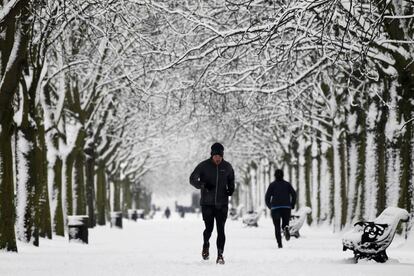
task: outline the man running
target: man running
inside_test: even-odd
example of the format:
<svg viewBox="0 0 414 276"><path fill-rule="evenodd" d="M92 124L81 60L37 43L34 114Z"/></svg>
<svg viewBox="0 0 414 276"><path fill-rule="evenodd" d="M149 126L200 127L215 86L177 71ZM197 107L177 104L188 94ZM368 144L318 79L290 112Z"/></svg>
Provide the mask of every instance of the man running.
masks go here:
<svg viewBox="0 0 414 276"><path fill-rule="evenodd" d="M225 223L227 218L228 208L228 197L232 195L234 191L234 171L230 163L223 159L224 147L219 143L214 143L211 147L211 157L198 164L190 176L190 184L196 188L201 190L201 197L200 202L202 215L205 225L205 229L203 233L203 237L202 258L206 261L209 257L209 242L214 226L214 220L216 221L217 233L217 264L224 264L223 252L226 238L225 235Z"/></svg>

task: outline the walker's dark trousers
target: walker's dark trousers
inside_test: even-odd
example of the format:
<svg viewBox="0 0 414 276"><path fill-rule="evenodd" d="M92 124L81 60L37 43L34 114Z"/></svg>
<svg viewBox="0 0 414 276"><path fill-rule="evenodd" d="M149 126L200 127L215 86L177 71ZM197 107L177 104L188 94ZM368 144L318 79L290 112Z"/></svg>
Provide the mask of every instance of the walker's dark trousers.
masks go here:
<svg viewBox="0 0 414 276"><path fill-rule="evenodd" d="M271 212L272 217L274 226L275 228L275 234L278 245L282 245L281 236L281 228L280 221L282 218L282 229L284 229L289 223L291 213L291 209L289 208L279 208L277 209L273 209Z"/></svg>
<svg viewBox="0 0 414 276"><path fill-rule="evenodd" d="M227 217L228 208L229 207L225 206L201 205L203 219L205 224L205 229L203 233L204 245L209 244L209 240L211 236L214 226L214 219L216 220L217 234L218 234L217 239L217 248L219 253L222 254L224 250L225 240L225 232L224 230Z"/></svg>

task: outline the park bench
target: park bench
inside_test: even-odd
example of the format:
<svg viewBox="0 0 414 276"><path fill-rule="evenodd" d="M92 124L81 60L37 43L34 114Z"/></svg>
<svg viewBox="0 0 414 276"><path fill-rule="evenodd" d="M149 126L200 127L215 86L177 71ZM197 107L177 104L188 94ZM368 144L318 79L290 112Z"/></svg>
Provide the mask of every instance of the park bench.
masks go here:
<svg viewBox="0 0 414 276"><path fill-rule="evenodd" d="M343 236L342 242L344 251L348 249L354 251L354 259L357 264L359 259L372 259L378 262L383 263L387 261L388 257L386 253L386 250L393 240L399 221L408 222L409 218L409 215L407 211L403 209L395 207L387 207L373 222L368 222L362 221L355 223L353 228Z"/></svg>
<svg viewBox="0 0 414 276"><path fill-rule="evenodd" d="M236 208L232 207L231 209L230 207L229 213L229 217L233 220L237 220L241 217L242 217L243 212L244 210L244 206L242 205L240 205Z"/></svg>
<svg viewBox="0 0 414 276"><path fill-rule="evenodd" d="M249 210L242 218L242 222L245 226L254 227L258 227L258 221L265 210L264 208L257 211Z"/></svg>
<svg viewBox="0 0 414 276"><path fill-rule="evenodd" d="M299 231L303 225L307 217L307 215L311 213L311 208L306 206L305 207L301 207L298 211L292 214L289 222L289 226L288 227L290 236L297 238L300 236Z"/></svg>

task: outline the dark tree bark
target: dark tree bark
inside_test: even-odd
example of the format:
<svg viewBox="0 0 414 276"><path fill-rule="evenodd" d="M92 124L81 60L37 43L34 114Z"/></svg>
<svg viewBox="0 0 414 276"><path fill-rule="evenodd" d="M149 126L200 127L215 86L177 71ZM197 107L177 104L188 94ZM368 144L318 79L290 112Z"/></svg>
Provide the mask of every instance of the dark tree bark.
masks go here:
<svg viewBox="0 0 414 276"><path fill-rule="evenodd" d="M95 204L95 180L94 182L95 176L95 151L93 142L91 142L85 147L86 162L85 166L86 188L87 213L89 218L89 222L88 226L91 228L96 225Z"/></svg>
<svg viewBox="0 0 414 276"><path fill-rule="evenodd" d="M66 201L65 199L66 215L68 216L73 215L73 204L72 177L74 160L73 153L70 153L67 157L66 155L65 164L65 187Z"/></svg>
<svg viewBox="0 0 414 276"><path fill-rule="evenodd" d="M60 157L61 156L56 156L56 159L53 167L54 175L53 186L53 190L54 196L56 200L56 207L54 215L54 220L53 222L55 234L59 236L64 236L64 218L63 214L62 193L62 167L63 163Z"/></svg>
<svg viewBox="0 0 414 276"><path fill-rule="evenodd" d="M75 152L74 169L74 194L76 202L75 215L86 215L86 207L85 184L85 159L83 149L83 147L79 147ZM79 134L80 136L83 135Z"/></svg>
<svg viewBox="0 0 414 276"><path fill-rule="evenodd" d="M128 217L128 209L131 209L132 207L132 203L131 184L127 177L122 182L122 205L123 215L126 217Z"/></svg>
<svg viewBox="0 0 414 276"><path fill-rule="evenodd" d="M0 223L0 249L4 249L8 251L17 251L14 222L15 223L14 191L13 178L13 163L11 139L13 131L11 122L12 120L12 111L9 107L9 116L3 117L0 126L1 130L0 131L0 221L3 223Z"/></svg>
<svg viewBox="0 0 414 276"><path fill-rule="evenodd" d="M120 181L118 176L113 180L114 190L114 200L113 211L121 211L121 190L122 182Z"/></svg>
<svg viewBox="0 0 414 276"><path fill-rule="evenodd" d="M97 224L100 225L105 225L106 223L106 207L107 203L106 192L106 181L105 168L104 164L100 163L98 164L97 175L97 196L96 194L97 200Z"/></svg>
<svg viewBox="0 0 414 276"><path fill-rule="evenodd" d="M305 169L304 167L305 173L305 194L306 206L312 208L311 194L313 192L311 188L312 176L312 172L311 174L312 168L312 149L311 145L306 147L305 152ZM312 215L308 213L307 218L307 223L310 225L312 222Z"/></svg>
<svg viewBox="0 0 414 276"><path fill-rule="evenodd" d="M26 58L27 48L29 37L29 25L28 21L29 11L31 4L27 1L18 1L9 14L5 15L0 22L0 77L1 81L0 90L0 222L0 249L5 249L8 251L17 251L14 226L15 217L14 198L13 163L11 137L14 133L13 126L13 111L11 104L18 87L18 85ZM12 51L16 54L11 55Z"/></svg>
<svg viewBox="0 0 414 276"><path fill-rule="evenodd" d="M45 137L45 131L43 121L44 121L43 116L38 115L36 121L38 129L38 146L36 152L37 157L40 168L38 172L38 179L40 187L40 198L39 205L40 216L39 235L42 237L52 238L52 227L50 209L49 195L48 190L48 165L46 144ZM38 110L39 113L43 111Z"/></svg>

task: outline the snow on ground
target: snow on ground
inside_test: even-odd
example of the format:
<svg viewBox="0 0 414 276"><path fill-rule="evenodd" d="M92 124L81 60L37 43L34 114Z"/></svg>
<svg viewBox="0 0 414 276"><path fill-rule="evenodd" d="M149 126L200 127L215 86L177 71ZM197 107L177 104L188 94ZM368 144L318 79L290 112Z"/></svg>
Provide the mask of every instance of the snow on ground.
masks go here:
<svg viewBox="0 0 414 276"><path fill-rule="evenodd" d="M397 236L388 251L390 259L387 263L381 264L371 261L362 261L354 265L351 251L342 252L341 234L332 234L329 228L311 228L304 225L301 238L284 241L284 249L277 249L273 233L273 227L269 218L261 218L258 228L243 227L240 221L229 221L226 225L227 240L224 255L226 262L224 266L215 264L216 253L214 233L211 240L210 261L201 261L201 252L203 223L201 217L189 214L183 220L174 213L171 219L167 220L158 215L152 220L140 220L136 222L124 220L124 229L112 229L108 226L98 227L89 231L89 245L68 242L66 238L55 238L51 240L41 240L41 247L37 248L19 243L19 254L0 252L0 275L111 275L210 275L316 275L320 276L327 275L396 275L401 276L414 274L414 238L407 242Z"/></svg>

